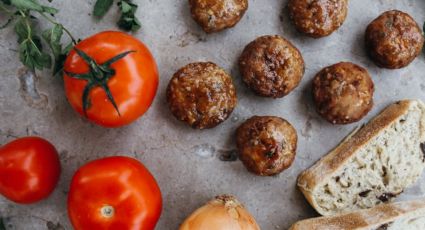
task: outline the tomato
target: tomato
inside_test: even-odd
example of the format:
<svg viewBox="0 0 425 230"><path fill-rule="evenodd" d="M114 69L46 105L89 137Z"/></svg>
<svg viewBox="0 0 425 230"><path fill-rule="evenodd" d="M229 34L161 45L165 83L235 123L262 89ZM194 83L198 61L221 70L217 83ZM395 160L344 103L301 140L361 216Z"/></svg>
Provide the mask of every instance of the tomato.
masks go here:
<svg viewBox="0 0 425 230"><path fill-rule="evenodd" d="M76 230L153 230L160 216L162 208L162 199L160 190L154 178L148 170L138 161L132 158L116 156L101 159L93 161L81 167L75 174L72 180L70 191L68 197L68 213L72 224Z"/></svg>
<svg viewBox="0 0 425 230"><path fill-rule="evenodd" d="M91 121L99 125L107 127L118 127L129 124L144 114L150 106L155 96L158 85L158 70L154 59L147 47L141 42L135 38L125 33L109 31L99 33L80 42L70 52L65 62L64 69L64 81L66 97L71 105L77 112L86 117Z"/></svg>
<svg viewBox="0 0 425 230"><path fill-rule="evenodd" d="M39 201L49 196L56 186L60 175L60 163L57 151L53 145L44 139L37 137L23 137L15 140L5 145L0 148L0 193L7 198L17 203L27 204Z"/></svg>

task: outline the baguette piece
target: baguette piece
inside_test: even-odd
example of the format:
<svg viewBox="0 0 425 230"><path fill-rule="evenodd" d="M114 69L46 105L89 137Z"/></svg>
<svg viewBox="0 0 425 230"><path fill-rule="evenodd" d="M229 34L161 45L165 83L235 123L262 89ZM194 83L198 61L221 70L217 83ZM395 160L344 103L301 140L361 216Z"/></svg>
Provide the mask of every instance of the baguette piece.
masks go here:
<svg viewBox="0 0 425 230"><path fill-rule="evenodd" d="M322 217L303 220L296 223L289 230L425 230L425 199L421 200L387 204L382 204L373 208L364 210L359 210L354 212L328 217Z"/></svg>
<svg viewBox="0 0 425 230"><path fill-rule="evenodd" d="M321 214L326 216L373 207L381 203L390 201L406 188L416 182L420 176L425 166L424 146L425 138L425 106L420 100L404 100L391 105L366 125L349 136L337 147L321 159L310 168L300 174L298 181L298 186L311 205Z"/></svg>

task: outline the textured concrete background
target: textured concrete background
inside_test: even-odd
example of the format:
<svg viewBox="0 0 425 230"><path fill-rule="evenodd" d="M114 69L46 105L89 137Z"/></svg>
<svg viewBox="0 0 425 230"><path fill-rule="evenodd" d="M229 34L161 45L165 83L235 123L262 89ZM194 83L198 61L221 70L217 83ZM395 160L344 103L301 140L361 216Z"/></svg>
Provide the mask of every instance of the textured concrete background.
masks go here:
<svg viewBox="0 0 425 230"><path fill-rule="evenodd" d="M150 47L159 65L161 81L156 99L148 113L130 126L117 129L106 129L90 124L75 113L65 99L62 79L52 77L46 72L39 72L36 80L24 74L16 52L16 38L11 28L0 31L0 143L5 143L21 136L40 135L55 144L60 153L63 171L59 185L49 199L31 206L21 206L0 198L0 215L6 219L8 229L63 229L71 229L66 210L66 198L71 177L77 168L90 160L110 155L128 155L141 160L155 176L163 192L164 208L157 230L176 229L188 214L217 194L232 193L244 203L265 230L286 229L296 220L316 215L295 187L297 175L333 147L355 127L367 121L394 100L409 98L425 99L425 62L423 54L407 68L399 70L385 70L377 68L366 56L363 44L364 31L367 24L385 10L398 9L410 13L421 25L425 18L425 0L350 0L348 19L340 30L327 38L314 40L297 33L289 22L285 8L287 0L250 0L249 9L240 23L234 28L218 34L206 35L192 20L189 13L187 0L136 0L140 7L138 15L143 25L142 30L135 35ZM208 60L215 62L230 72L234 78L238 92L239 104L230 119L215 129L202 131L196 131L175 120L169 112L165 102L165 88L173 73L180 67L191 61ZM290 39L301 51L306 62L306 73L300 86L288 96L277 100L256 97L242 84L236 63L237 59L245 45L259 35L278 34ZM266 178L258 177L248 173L239 161L225 162L220 160L220 154L232 153L235 147L233 137L235 129L239 124L252 115L277 115L286 118L297 128L299 136L299 146L296 160L292 167L278 176ZM370 72L376 85L375 106L368 116L357 124L344 126L332 126L320 118L315 112L310 96L310 80L321 68L340 61L351 61L366 67ZM104 30L116 29L114 22L118 16L115 9L109 13L106 20L99 22L92 19L90 13L95 0L57 0L51 3L62 11L56 17L80 39ZM425 192L425 176L422 181L405 193L404 197L409 199L423 196Z"/></svg>

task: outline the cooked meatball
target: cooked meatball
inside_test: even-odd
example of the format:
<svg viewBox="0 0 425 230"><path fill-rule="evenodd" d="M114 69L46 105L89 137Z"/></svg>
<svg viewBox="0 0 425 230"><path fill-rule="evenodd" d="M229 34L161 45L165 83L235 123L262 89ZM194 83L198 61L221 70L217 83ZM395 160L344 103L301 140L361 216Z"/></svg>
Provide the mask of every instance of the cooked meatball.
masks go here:
<svg viewBox="0 0 425 230"><path fill-rule="evenodd" d="M248 0L189 0L189 2L193 19L202 27L205 32L209 33L221 31L227 28L230 28L236 25L243 16L248 7Z"/></svg>
<svg viewBox="0 0 425 230"><path fill-rule="evenodd" d="M277 35L273 36L263 36L256 39L246 46L239 60L239 66L244 82L258 95L266 97L280 98L290 93L293 89L297 87L301 80L304 74L305 68L303 57L297 48L292 45L289 41Z"/></svg>
<svg viewBox="0 0 425 230"><path fill-rule="evenodd" d="M424 44L424 39L421 29L411 16L403 12L395 10L391 10L384 13L369 24L366 31L365 41L369 55L378 66L390 69L395 69L402 68L410 64L420 53Z"/></svg>
<svg viewBox="0 0 425 230"><path fill-rule="evenodd" d="M316 38L327 36L337 30L344 22L347 16L348 6L348 0L289 0L288 7L289 11L289 15L297 30L311 37Z"/></svg>
<svg viewBox="0 0 425 230"><path fill-rule="evenodd" d="M173 76L169 83L167 90L167 100L171 111L176 118L187 123L194 128L200 129L213 128L228 118L236 106L237 102L236 91L231 77L221 68L211 62L199 62L189 64L177 71Z"/></svg>
<svg viewBox="0 0 425 230"><path fill-rule="evenodd" d="M374 84L366 69L354 64L347 62L342 62L337 64L327 67L320 71L315 77L313 83L313 93L314 99L318 113L325 119L334 124L346 124L356 122L362 118L371 110L373 103Z"/></svg>
<svg viewBox="0 0 425 230"><path fill-rule="evenodd" d="M254 116L243 123L237 130L237 146L240 158L248 170L258 175L265 176L269 176L277 174L290 167L295 158L297 145L297 133L293 126L288 122L280 117L268 116Z"/></svg>

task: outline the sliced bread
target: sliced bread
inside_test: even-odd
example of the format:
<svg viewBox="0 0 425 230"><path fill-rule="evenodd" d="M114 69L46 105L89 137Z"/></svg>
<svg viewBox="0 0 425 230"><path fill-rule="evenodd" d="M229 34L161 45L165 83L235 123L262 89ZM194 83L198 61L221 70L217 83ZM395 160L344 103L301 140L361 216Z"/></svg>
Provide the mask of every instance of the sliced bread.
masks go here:
<svg viewBox="0 0 425 230"><path fill-rule="evenodd" d="M404 100L391 105L366 125L356 131L349 136L337 147L300 175L298 179L298 186L312 206L322 215L332 215L373 207L381 203L390 201L399 194L407 187L415 183L420 176L425 166L424 146L425 138L425 106L420 100Z"/></svg>
<svg viewBox="0 0 425 230"><path fill-rule="evenodd" d="M373 208L363 210L359 210L354 212L327 217L322 217L309 219L297 222L289 230L425 230L425 199L421 200L388 204L382 204Z"/></svg>

